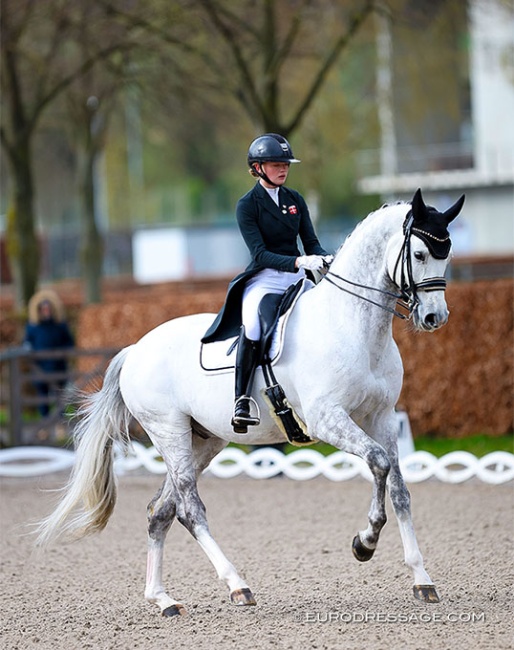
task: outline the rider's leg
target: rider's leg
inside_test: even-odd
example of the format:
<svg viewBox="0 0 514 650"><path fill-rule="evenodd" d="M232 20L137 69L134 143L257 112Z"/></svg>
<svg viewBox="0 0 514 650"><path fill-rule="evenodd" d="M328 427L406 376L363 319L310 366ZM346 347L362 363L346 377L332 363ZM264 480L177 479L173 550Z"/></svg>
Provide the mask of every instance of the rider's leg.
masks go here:
<svg viewBox="0 0 514 650"><path fill-rule="evenodd" d="M299 274L284 272L278 272L272 269L263 269L247 282L243 293L242 310L242 319L243 327L240 334L236 362L236 378L235 395L236 399L232 424L236 433L246 433L248 426L256 425L260 422L258 417L252 415L250 411L252 383L256 367L260 361L259 344L261 336L261 327L259 319L259 305L263 297L269 293L282 294L288 287L299 279Z"/></svg>
<svg viewBox="0 0 514 650"><path fill-rule="evenodd" d="M235 399L234 412L232 420L232 425L237 433L246 433L248 426L258 425L260 421L256 415L252 415L250 409L250 399L255 371L259 361L259 341L255 341L246 337L245 329L243 325L240 333L237 352L235 368Z"/></svg>

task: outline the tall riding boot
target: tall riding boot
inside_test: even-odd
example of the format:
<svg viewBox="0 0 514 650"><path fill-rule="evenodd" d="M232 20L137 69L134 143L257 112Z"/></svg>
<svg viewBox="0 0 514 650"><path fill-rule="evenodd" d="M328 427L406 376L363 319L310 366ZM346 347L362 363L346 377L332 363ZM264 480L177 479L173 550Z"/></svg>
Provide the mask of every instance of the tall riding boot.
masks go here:
<svg viewBox="0 0 514 650"><path fill-rule="evenodd" d="M255 371L259 361L259 342L246 338L243 326L239 337L235 368L235 401L233 418L231 423L236 433L247 433L247 427L258 425L260 421L258 410L256 415L252 415L250 411L250 402L256 403L251 396L252 387Z"/></svg>

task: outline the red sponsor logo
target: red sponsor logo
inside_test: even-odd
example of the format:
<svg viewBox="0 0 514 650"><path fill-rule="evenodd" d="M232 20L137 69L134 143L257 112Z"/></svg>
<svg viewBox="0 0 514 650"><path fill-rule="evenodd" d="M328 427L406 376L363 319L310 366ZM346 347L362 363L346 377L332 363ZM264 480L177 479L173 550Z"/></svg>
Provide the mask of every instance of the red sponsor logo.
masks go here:
<svg viewBox="0 0 514 650"><path fill-rule="evenodd" d="M298 214L298 210L296 206L294 205L288 207L288 212L293 215Z"/></svg>

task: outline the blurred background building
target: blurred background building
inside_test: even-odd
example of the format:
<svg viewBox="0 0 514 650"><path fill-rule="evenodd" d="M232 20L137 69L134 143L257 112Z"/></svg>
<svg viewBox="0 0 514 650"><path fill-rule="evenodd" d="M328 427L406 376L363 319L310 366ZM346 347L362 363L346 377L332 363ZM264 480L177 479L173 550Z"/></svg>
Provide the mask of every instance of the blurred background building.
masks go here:
<svg viewBox="0 0 514 650"><path fill-rule="evenodd" d="M395 29L384 17L380 22L377 49L381 53L379 75L381 110L381 148L379 152L362 152L361 157L362 176L358 187L365 193L377 193L385 197L408 200L418 187L422 187L426 201L444 208L465 192L466 200L463 216L454 223L452 235L455 253L466 255L512 254L514 250L514 25L512 9L507 3L473 1L468 4L467 31L468 68L464 77L457 70L452 79L445 78L443 86L438 85L439 79L431 73L431 62L428 56L424 59L422 51L417 52L421 67L425 63L420 80L426 91L425 101L431 109L414 133L406 127L405 107L409 105L408 88L403 87L402 61L406 54L405 49L396 47ZM459 110L453 113L446 111L443 117L438 109L438 93L456 93ZM460 47L458 36L455 40L455 49Z"/></svg>

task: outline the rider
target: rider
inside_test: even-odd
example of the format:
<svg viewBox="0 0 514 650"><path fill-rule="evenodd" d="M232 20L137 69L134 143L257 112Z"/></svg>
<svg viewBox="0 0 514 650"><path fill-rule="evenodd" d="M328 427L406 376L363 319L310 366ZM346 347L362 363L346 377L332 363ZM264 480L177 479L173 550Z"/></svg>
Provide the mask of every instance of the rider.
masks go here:
<svg viewBox="0 0 514 650"><path fill-rule="evenodd" d="M259 342L261 330L257 308L263 296L269 293L281 294L305 275L305 271L319 271L333 259L321 246L316 235L305 200L299 193L285 186L290 164L300 162L294 156L288 141L279 134L267 133L257 138L250 144L247 159L250 174L258 180L254 187L237 202L236 215L241 233L251 255L251 262L244 272L237 276L230 284L225 305L203 338L204 343L229 337L223 331L224 327L234 325L234 311L227 307L237 301L241 306L236 311L240 330L235 368L235 405L231 424L237 433L247 433L247 426L259 425L259 418L250 411L251 392L255 370L259 362ZM301 255L297 241L299 235L305 254Z"/></svg>

